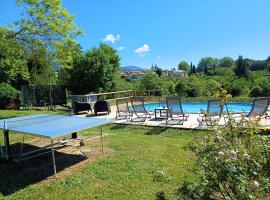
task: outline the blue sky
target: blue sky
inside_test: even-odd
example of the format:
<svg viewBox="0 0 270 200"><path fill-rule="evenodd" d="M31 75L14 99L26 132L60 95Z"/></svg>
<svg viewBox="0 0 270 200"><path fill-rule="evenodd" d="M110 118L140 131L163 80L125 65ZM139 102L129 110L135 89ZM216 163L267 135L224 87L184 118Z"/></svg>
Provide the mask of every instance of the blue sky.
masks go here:
<svg viewBox="0 0 270 200"><path fill-rule="evenodd" d="M76 16L75 21L78 26L84 31L84 37L76 38L85 50L97 46L102 41L107 43L118 50L121 58L121 66L130 65L140 66L146 68L150 68L152 64L156 64L164 68L169 68L176 67L180 60L185 60L197 64L200 58L207 56L218 57L230 56L236 59L238 55L255 59L264 59L270 55L270 11L270 0L132 0L63 0L63 7ZM7 26L20 17L20 9L16 7L15 0L1 0L0 13L0 25Z"/></svg>

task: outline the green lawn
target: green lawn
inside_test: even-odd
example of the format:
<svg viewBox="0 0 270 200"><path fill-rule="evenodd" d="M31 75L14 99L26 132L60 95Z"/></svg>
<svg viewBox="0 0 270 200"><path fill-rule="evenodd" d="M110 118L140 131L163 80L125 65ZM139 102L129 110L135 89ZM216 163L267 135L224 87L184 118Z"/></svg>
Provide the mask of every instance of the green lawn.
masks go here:
<svg viewBox="0 0 270 200"><path fill-rule="evenodd" d="M30 184L18 174L14 175L10 174L2 175L10 172L0 172L0 198L4 197L8 199L109 199L156 199L156 192L164 191L167 199L177 199L175 192L185 179L193 179L192 168L195 162L192 153L184 150L183 148L189 141L193 141L195 137L205 135L205 132L186 131L174 129L155 128L136 126L126 126L110 124L103 127L106 134L106 146L114 149L115 153L105 158L98 160L93 163L87 165L78 172L64 178L60 179ZM42 111L4 111L0 110L0 118L37 113ZM98 132L99 128L95 128L82 132L81 134L87 135L93 132ZM159 176L156 171L165 171L165 176Z"/></svg>

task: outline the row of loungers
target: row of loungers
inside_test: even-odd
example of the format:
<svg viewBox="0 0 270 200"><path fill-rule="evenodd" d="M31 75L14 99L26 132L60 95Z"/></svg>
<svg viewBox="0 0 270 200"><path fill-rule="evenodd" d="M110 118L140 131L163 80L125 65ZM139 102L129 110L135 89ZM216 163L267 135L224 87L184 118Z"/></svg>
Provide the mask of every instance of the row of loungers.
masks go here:
<svg viewBox="0 0 270 200"><path fill-rule="evenodd" d="M123 119L134 121L145 121L146 119L150 119L153 113L149 111L145 108L144 99L143 97L130 97L130 100L132 108L129 105L129 98L124 99L120 99L116 100L116 105L117 109L116 114L116 120ZM208 101L207 110L202 110L197 120L201 126L204 122L207 126L211 126L215 124L220 120L222 116L228 115L233 113L228 112L228 110L224 109L225 106L221 104L221 100L213 99ZM166 124L174 124L183 125L184 122L188 120L189 114L184 112L182 106L180 97L167 97L166 100L168 114L166 118ZM253 117L267 117L267 112L270 101L270 98L265 97L263 98L258 98L254 99L251 110L247 113L243 112L243 113L248 121Z"/></svg>

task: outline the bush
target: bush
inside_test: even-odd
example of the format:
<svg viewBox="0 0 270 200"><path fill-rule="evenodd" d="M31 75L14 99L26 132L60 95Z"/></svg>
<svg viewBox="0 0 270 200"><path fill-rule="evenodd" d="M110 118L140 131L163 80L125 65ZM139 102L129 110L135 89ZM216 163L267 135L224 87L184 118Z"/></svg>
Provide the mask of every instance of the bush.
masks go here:
<svg viewBox="0 0 270 200"><path fill-rule="evenodd" d="M15 99L18 95L18 91L10 85L6 83L0 83L0 109L6 109L11 101Z"/></svg>
<svg viewBox="0 0 270 200"><path fill-rule="evenodd" d="M250 94L251 97L258 97L263 96L263 89L259 86L255 86L255 87L251 89Z"/></svg>
<svg viewBox="0 0 270 200"><path fill-rule="evenodd" d="M196 174L198 175L198 179L193 182L186 182L179 188L180 196L184 199L255 199L267 199L270 194L270 171L269 167L270 159L270 140L269 136L264 136L255 134L249 129L239 129L232 132L227 130L220 130L216 129L212 134L204 138L200 138L196 144L191 144L187 147L195 153L199 168L196 169Z"/></svg>
<svg viewBox="0 0 270 200"><path fill-rule="evenodd" d="M212 133L202 138L198 138L198 141L191 143L186 147L194 153L198 164L196 167L194 172L197 176L196 180L192 182L185 181L178 191L182 199L213 199L232 200L239 199L243 200L260 199L267 199L270 195L270 170L269 166L270 162L270 136L262 135L261 131L258 127L259 118L255 118L247 121L244 117L237 121L229 116L227 122L227 126L222 127L212 127L213 129ZM227 102L229 98L226 90L222 89L217 96L222 97L223 102Z"/></svg>

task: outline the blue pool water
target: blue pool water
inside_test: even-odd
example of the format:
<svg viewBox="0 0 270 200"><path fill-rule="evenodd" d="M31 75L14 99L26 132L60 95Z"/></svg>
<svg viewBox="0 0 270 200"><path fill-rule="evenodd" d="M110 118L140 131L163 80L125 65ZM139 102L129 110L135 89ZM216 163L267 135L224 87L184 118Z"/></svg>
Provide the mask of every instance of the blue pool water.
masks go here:
<svg viewBox="0 0 270 200"><path fill-rule="evenodd" d="M182 102L182 105L184 112L189 113L200 113L200 109L202 109L206 110L207 108L207 102ZM241 112L246 111L244 112L249 112L252 106L252 104L250 103L238 103L232 102L227 104L228 106L228 110L234 112ZM154 108L162 107L166 107L166 103L152 103L148 104L145 104L145 108L149 111L153 111L156 109Z"/></svg>

